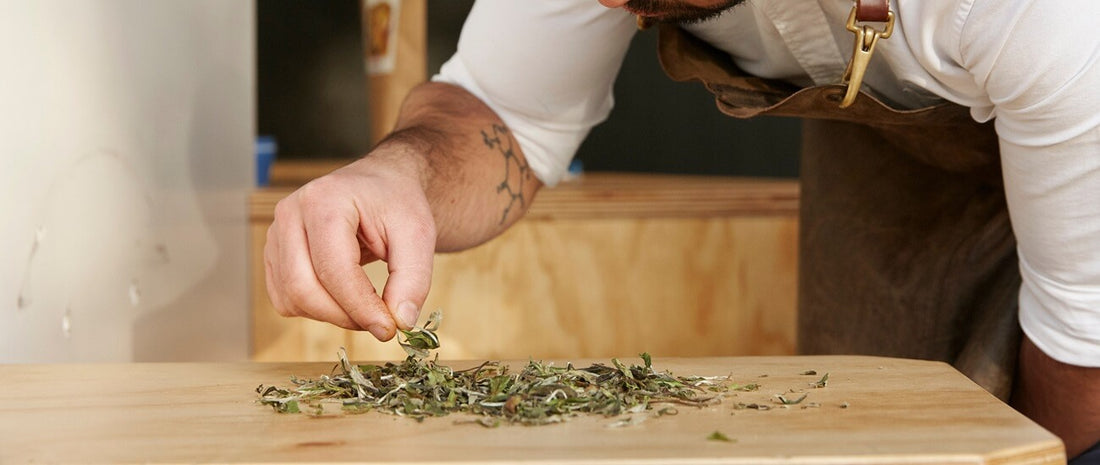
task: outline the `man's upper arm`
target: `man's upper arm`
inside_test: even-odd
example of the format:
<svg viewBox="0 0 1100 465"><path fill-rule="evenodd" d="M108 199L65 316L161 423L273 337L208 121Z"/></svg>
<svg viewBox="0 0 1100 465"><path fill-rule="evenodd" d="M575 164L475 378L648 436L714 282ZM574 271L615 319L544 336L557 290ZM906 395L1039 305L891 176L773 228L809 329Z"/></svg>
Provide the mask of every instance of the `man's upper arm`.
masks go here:
<svg viewBox="0 0 1100 465"><path fill-rule="evenodd" d="M488 104L511 129L535 173L544 183L552 185L564 174L575 151L591 128L606 118L612 107L612 86L635 29L633 19L623 11L604 8L594 0L519 1L513 0L481 0L476 3L465 24L456 53L433 79L462 86Z"/></svg>
<svg viewBox="0 0 1100 465"><path fill-rule="evenodd" d="M1020 297L1022 327L1035 344L1052 358L1071 365L1100 366L1100 33L1100 3L1093 0L975 0L961 38L963 63L989 98L1001 144L1002 164L1013 227L1018 243L1023 284Z"/></svg>

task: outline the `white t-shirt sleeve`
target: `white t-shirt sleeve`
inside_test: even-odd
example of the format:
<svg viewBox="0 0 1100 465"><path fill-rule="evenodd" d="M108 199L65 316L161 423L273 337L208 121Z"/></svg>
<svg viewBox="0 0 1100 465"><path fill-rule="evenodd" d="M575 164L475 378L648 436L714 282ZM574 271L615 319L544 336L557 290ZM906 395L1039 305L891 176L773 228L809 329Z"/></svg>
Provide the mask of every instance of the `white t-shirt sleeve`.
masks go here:
<svg viewBox="0 0 1100 465"><path fill-rule="evenodd" d="M636 27L633 17L623 11L607 9L594 0L518 1L514 0L478 0L469 14L460 37L456 54L446 62L433 80L461 86L490 106L510 129L517 140L532 170L544 184L554 185L561 179L577 149L592 127L606 119L613 105L612 86Z"/></svg>
<svg viewBox="0 0 1100 465"><path fill-rule="evenodd" d="M973 108L976 120L994 119L999 138L1008 205L1017 242L1023 283L1020 294L1020 320L1023 330L1040 349L1057 361L1080 366L1100 367L1100 33L1100 0L969 0L970 12L961 30L959 55L962 63L989 98L990 106Z"/></svg>

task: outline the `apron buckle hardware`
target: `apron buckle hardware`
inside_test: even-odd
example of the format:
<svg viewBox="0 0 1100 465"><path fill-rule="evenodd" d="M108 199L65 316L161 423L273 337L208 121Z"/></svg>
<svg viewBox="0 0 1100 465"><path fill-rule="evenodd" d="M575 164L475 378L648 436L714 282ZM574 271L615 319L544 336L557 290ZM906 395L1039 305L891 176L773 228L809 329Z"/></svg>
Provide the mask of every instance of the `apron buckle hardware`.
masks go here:
<svg viewBox="0 0 1100 465"><path fill-rule="evenodd" d="M842 77L842 84L847 84L847 90L840 104L840 108L846 108L855 102L867 68L878 40L889 38L892 34L894 26L894 15L893 11L888 11L885 22L885 26L881 31L867 25L857 26L857 12L859 7L857 3L852 9L846 24L846 29L855 34L852 57Z"/></svg>

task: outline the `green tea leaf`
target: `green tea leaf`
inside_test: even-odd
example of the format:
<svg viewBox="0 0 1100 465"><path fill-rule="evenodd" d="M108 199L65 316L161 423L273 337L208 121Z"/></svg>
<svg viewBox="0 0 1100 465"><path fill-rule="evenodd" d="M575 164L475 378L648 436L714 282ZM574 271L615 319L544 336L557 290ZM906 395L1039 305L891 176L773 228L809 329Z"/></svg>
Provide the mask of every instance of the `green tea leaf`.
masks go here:
<svg viewBox="0 0 1100 465"><path fill-rule="evenodd" d="M739 403L734 406L735 411L736 410L751 409L755 410L759 410L763 411L772 409L771 407L765 404L751 403Z"/></svg>
<svg viewBox="0 0 1100 465"><path fill-rule="evenodd" d="M724 434L718 431L713 431L708 437L707 435L707 440L716 441L728 442L732 443L737 441L728 437Z"/></svg>
<svg viewBox="0 0 1100 465"><path fill-rule="evenodd" d="M807 394L803 394L801 397L794 399L788 398L781 394L776 396L777 401L784 405L793 405L801 403L807 396Z"/></svg>
<svg viewBox="0 0 1100 465"><path fill-rule="evenodd" d="M405 341L399 341L399 345L403 348L409 357L420 359L427 358L432 350L439 348L439 340L434 331L438 328L442 321L442 311L436 310L430 315L428 320L424 327L410 330L400 330L405 337Z"/></svg>
<svg viewBox="0 0 1100 465"><path fill-rule="evenodd" d="M298 402L297 400L290 400L282 404L282 409L278 410L283 413L300 413Z"/></svg>
<svg viewBox="0 0 1100 465"><path fill-rule="evenodd" d="M423 328L430 331L437 331L442 322L443 318L442 309L437 309L430 314L428 319Z"/></svg>

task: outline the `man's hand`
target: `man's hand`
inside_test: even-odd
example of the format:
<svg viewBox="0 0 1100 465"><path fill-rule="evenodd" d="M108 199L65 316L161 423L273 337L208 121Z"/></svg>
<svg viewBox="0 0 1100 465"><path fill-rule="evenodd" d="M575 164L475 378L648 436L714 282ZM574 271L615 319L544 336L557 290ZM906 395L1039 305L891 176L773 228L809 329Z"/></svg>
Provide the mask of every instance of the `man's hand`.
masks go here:
<svg viewBox="0 0 1100 465"><path fill-rule="evenodd" d="M349 329L369 331L380 340L392 339L396 328L412 329L429 291L434 253L469 249L501 233L523 215L541 185L529 167L519 145L495 112L464 89L449 84L427 83L416 87L404 101L395 131L364 158L302 187L277 205L264 252L267 289L274 306L282 316L304 316ZM380 297L360 266L379 259L388 264L389 278Z"/></svg>
<svg viewBox="0 0 1100 465"><path fill-rule="evenodd" d="M412 329L429 290L436 239L435 223L416 168L411 166L417 155L402 157L376 153L306 185L277 204L274 221L269 229L264 253L267 289L275 308L282 316L303 316L353 330L366 329L381 341L392 338L396 328ZM389 278L380 297L360 266L380 259L388 264Z"/></svg>

